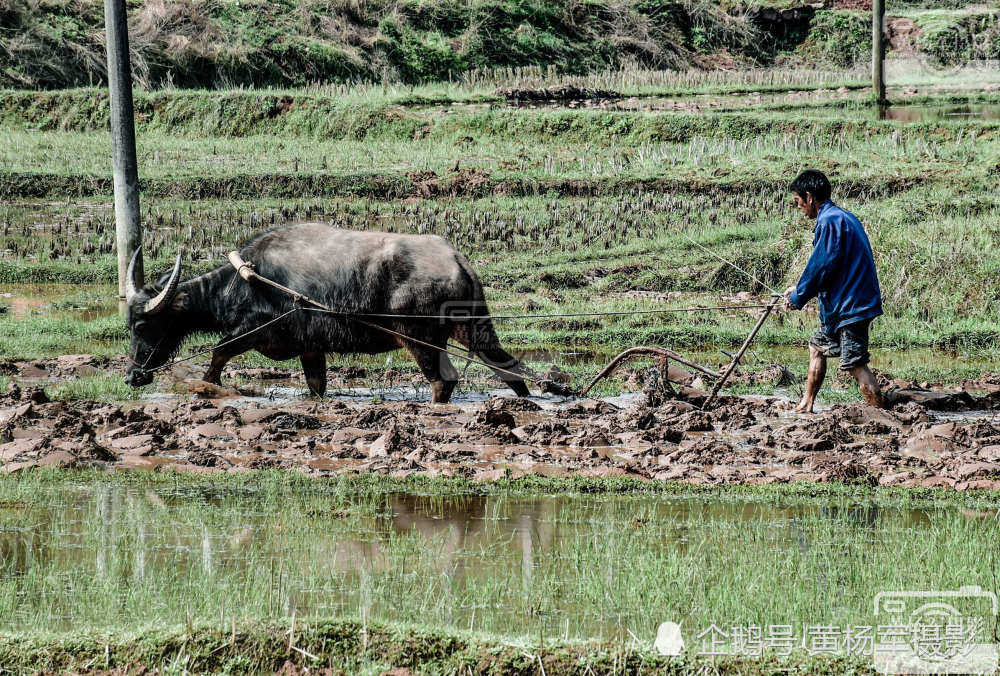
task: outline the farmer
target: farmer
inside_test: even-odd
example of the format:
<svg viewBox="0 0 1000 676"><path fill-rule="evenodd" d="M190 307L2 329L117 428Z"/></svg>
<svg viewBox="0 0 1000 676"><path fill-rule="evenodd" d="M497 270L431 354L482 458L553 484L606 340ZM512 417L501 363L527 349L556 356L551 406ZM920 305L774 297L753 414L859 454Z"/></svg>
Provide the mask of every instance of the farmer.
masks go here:
<svg viewBox="0 0 1000 676"><path fill-rule="evenodd" d="M815 296L818 300L821 326L810 339L810 362L804 396L794 411L812 414L816 395L825 379L827 358L840 358L839 368L850 373L854 377L865 400L872 406L883 407L882 393L869 367L869 330L872 320L882 314L881 294L871 247L863 226L855 215L837 206L831 199L831 183L821 171L808 170L801 173L789 186L794 204L807 218L816 219L812 253L798 283L785 291L785 309L801 309Z"/></svg>

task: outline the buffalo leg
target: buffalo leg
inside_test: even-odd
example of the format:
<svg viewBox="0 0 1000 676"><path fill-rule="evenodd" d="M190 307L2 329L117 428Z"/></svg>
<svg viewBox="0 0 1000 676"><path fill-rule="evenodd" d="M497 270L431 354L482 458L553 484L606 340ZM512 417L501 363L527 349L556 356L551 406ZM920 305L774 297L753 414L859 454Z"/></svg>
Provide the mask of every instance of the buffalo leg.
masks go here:
<svg viewBox="0 0 1000 676"><path fill-rule="evenodd" d="M503 349L491 325L483 327L471 327L459 324L453 330L453 337L465 347L469 347L494 371L495 375L511 388L520 397L530 396L530 391L522 378L516 377L516 373L525 374L525 367L515 358ZM484 340L476 341L476 346L472 345L473 339L471 334L476 332L477 328L486 334Z"/></svg>
<svg viewBox="0 0 1000 676"><path fill-rule="evenodd" d="M300 356L300 360L308 387L314 395L321 397L325 394L327 384L326 355L322 352L315 352L313 353L305 353Z"/></svg>
<svg viewBox="0 0 1000 676"><path fill-rule="evenodd" d="M217 385L221 385L221 374L226 364L236 355L222 351L214 351L211 360L210 365L203 378L204 381Z"/></svg>
<svg viewBox="0 0 1000 676"><path fill-rule="evenodd" d="M530 392L524 380L515 376L509 372L520 373L523 368L519 361L498 345L482 350L478 353L498 377L520 397L530 396Z"/></svg>
<svg viewBox="0 0 1000 676"><path fill-rule="evenodd" d="M406 347L412 354L423 374L430 384L432 394L431 403L448 403L458 380L458 374L446 353L412 343Z"/></svg>

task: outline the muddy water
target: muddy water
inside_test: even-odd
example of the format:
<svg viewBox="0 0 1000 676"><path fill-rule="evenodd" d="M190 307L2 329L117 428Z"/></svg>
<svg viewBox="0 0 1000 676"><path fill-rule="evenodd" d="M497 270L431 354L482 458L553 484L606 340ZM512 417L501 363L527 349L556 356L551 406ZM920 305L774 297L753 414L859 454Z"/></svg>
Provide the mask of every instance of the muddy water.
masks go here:
<svg viewBox="0 0 1000 676"><path fill-rule="evenodd" d="M678 498L498 497L390 494L343 497L331 491L246 492L179 485L176 489L98 484L45 486L26 500L0 500L0 589L10 602L0 603L0 630L11 630L42 618L50 630L153 619L166 622L248 615L315 617L343 616L436 623L512 635L552 635L589 638L627 636L627 631L649 631L650 609L628 589L627 576L617 571L632 559L663 567L646 575L678 575L678 561L700 566L706 575L723 574L704 558L707 552L762 547L776 555L794 557L834 534L890 550L893 537L930 527L940 518L934 511L845 506L788 506ZM563 592L552 593L553 585L567 585ZM701 620L693 608L686 617Z"/></svg>

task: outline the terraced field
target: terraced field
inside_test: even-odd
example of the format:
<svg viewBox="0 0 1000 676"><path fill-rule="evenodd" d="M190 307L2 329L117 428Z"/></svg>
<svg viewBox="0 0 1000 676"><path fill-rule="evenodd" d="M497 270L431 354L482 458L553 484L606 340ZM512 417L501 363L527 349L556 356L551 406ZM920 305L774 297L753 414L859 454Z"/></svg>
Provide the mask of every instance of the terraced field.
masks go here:
<svg viewBox="0 0 1000 676"><path fill-rule="evenodd" d="M690 647L707 624L861 624L878 590L989 586L1000 473L997 366L1000 242L1000 102L987 75L916 78L890 89L891 109L870 107L861 71L812 69L703 74L635 70L576 78L544 74L490 85L318 86L291 90L161 91L136 94L147 271L161 273L180 249L190 276L224 264L226 253L265 228L316 219L347 228L441 234L467 255L482 279L494 315L545 315L496 320L502 342L537 370L581 388L615 353L637 343L673 348L716 370L755 323L761 303L796 280L811 248L811 227L791 205L785 186L802 168L822 168L834 181L834 199L860 216L873 242L887 313L874 324L875 366L881 381L912 393L889 412L865 410L852 383L831 376L815 420L790 413L806 368L805 342L817 323L814 309L769 320L727 395L711 411L700 411L709 381L675 368L672 394L638 361L618 371L583 401L541 393L526 402L500 399L490 372L470 366L453 407L430 407L416 365L405 356L331 355L328 400L308 399L298 365L247 355L231 362L219 388L200 381L206 357L177 365L140 390L122 381L129 336L117 307L106 93L98 89L0 92L0 453L7 477L0 487L0 666L11 671L301 673L306 669L378 674L393 666L424 673L676 673L680 671L839 673L872 671L867 656L799 652L756 659L657 656L651 647L659 622L676 618ZM217 336L201 335L182 348L183 359L213 344Z"/></svg>

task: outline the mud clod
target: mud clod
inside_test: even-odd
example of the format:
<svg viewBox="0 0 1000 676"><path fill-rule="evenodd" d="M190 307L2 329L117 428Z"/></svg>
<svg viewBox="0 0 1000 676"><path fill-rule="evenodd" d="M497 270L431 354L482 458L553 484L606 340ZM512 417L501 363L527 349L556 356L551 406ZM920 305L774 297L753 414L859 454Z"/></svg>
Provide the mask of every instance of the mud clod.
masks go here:
<svg viewBox="0 0 1000 676"><path fill-rule="evenodd" d="M475 420L475 424L493 428L497 427L510 429L516 426L516 418L510 411L494 408L487 408L477 413Z"/></svg>
<svg viewBox="0 0 1000 676"><path fill-rule="evenodd" d="M711 431L715 429L711 416L707 413L702 411L693 411L683 414L669 422L683 430L691 432L700 432Z"/></svg>
<svg viewBox="0 0 1000 676"><path fill-rule="evenodd" d="M499 410L513 412L537 412L542 410L540 405L529 399L521 398L513 398L495 397L488 400L485 407L492 410Z"/></svg>
<svg viewBox="0 0 1000 676"><path fill-rule="evenodd" d="M196 450L188 454L187 461L192 464L197 466L214 468L225 462L219 455L203 450Z"/></svg>
<svg viewBox="0 0 1000 676"><path fill-rule="evenodd" d="M321 428L321 421L314 416L291 412L281 411L258 419L258 423L265 423L270 425L274 429L280 432L284 432L304 430L312 430Z"/></svg>

